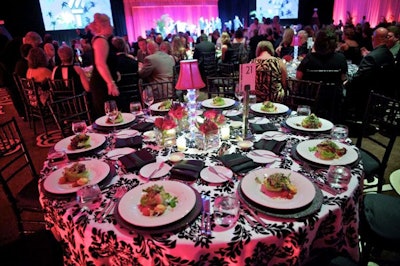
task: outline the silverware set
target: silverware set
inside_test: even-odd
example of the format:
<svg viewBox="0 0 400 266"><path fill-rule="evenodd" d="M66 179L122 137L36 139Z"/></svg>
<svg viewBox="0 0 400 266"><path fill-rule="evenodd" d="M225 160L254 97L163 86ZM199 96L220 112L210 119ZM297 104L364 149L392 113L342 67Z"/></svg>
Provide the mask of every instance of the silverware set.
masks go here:
<svg viewBox="0 0 400 266"><path fill-rule="evenodd" d="M113 199L109 201L102 211L97 215L97 219L99 223L102 223L105 218L109 215L110 215L112 211L113 211L118 201L124 196L127 191L127 188L124 186L122 186L117 188L116 187Z"/></svg>

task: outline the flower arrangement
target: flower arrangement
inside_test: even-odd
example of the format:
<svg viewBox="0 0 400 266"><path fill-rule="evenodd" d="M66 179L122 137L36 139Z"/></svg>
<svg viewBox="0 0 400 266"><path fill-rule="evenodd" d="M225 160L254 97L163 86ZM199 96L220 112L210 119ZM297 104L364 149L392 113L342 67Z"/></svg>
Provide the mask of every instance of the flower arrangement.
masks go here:
<svg viewBox="0 0 400 266"><path fill-rule="evenodd" d="M226 121L226 119L224 115L218 111L214 110L208 110L203 113L205 114L203 114L206 120L208 119L217 124L217 125L221 125L225 123Z"/></svg>
<svg viewBox="0 0 400 266"><path fill-rule="evenodd" d="M154 124L157 129L161 131L172 129L176 127L177 125L173 119L169 117L164 117L166 118L158 117L160 118L156 118Z"/></svg>
<svg viewBox="0 0 400 266"><path fill-rule="evenodd" d="M214 134L218 132L218 126L215 122L210 119L206 118L202 124L198 124L198 128L201 133L205 135Z"/></svg>
<svg viewBox="0 0 400 266"><path fill-rule="evenodd" d="M283 56L283 59L287 62L291 62L293 59L294 58L290 55L287 55Z"/></svg>
<svg viewBox="0 0 400 266"><path fill-rule="evenodd" d="M179 120L184 118L187 117L188 113L185 107L178 103L172 105L168 113L169 116L175 119Z"/></svg>

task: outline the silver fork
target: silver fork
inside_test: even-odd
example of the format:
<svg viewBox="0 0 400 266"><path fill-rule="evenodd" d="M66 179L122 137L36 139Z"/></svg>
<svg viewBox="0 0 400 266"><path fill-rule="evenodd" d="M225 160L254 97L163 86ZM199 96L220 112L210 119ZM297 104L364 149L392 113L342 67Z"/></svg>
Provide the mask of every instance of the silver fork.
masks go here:
<svg viewBox="0 0 400 266"><path fill-rule="evenodd" d="M125 186L121 186L116 189L114 196L114 198L108 202L108 203L104 208L102 214L98 220L99 223L102 223L104 219L105 218L109 215L114 208L116 204L122 197L127 191L127 189Z"/></svg>

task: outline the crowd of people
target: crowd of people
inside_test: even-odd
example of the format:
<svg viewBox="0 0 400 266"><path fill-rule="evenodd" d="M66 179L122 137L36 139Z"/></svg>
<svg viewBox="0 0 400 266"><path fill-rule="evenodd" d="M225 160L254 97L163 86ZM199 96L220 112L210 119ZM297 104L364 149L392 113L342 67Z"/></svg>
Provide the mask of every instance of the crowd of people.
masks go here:
<svg viewBox="0 0 400 266"><path fill-rule="evenodd" d="M22 38L9 39L2 47L1 62L1 80L3 86L9 88L10 94L20 116L24 116L23 105L12 79L13 72L22 77L31 78L44 85L48 79L72 78L81 92L86 91L91 99L93 119L104 114L103 104L106 100L118 98L120 93L118 83L121 73L138 73L138 77L147 82L156 82L171 81L176 73L176 68L181 60L188 59L188 52L193 51L193 58L198 59L201 68L202 53L221 51L215 62L239 64L252 62L256 64L258 74L266 70L271 71L273 80L267 83L258 76L256 88L259 101L270 100L284 103L286 82L288 75L285 63L295 60L299 62L295 78L320 81L337 86L326 88L322 91L321 102L330 100L334 91L341 108L350 108L355 119L359 119L370 90L379 91L391 97L399 97L398 89L389 86L385 87L381 83L389 84L399 63L400 27L396 22L377 25L373 29L366 19L355 25L350 21L337 25L307 25L283 26L277 16L270 18L263 18L261 24L257 17L246 29L241 24L235 29L215 30L209 34L202 32L196 41L189 32L171 33L164 37L159 33L152 31L145 37L140 36L133 42L128 41L127 36L115 36L108 15L97 13L84 32L77 31L78 37L69 44L63 42L59 44L49 33L42 37L34 31L30 31ZM350 78L347 74L349 63L357 65L359 70ZM308 70L325 70L333 72L337 75L316 75ZM87 66L93 67L90 79L82 69ZM334 114L345 109L333 109ZM334 120L342 119L339 117L328 117ZM347 104L354 101L358 104Z"/></svg>

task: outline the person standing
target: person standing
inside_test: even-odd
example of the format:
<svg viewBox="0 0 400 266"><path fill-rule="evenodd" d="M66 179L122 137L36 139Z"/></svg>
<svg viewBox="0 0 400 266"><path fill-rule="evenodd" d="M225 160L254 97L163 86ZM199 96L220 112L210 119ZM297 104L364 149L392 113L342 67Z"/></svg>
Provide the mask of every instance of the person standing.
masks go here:
<svg viewBox="0 0 400 266"><path fill-rule="evenodd" d="M115 82L118 78L117 67L117 59L116 50L112 44L113 32L113 27L111 26L110 19L106 14L96 13L94 16L94 20L89 25L89 27L94 36L92 40L92 44L94 59L93 72L90 81L90 89L92 97L92 114L94 120L104 115L104 102L113 98L119 95L119 90Z"/></svg>

